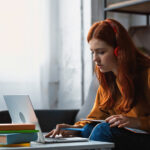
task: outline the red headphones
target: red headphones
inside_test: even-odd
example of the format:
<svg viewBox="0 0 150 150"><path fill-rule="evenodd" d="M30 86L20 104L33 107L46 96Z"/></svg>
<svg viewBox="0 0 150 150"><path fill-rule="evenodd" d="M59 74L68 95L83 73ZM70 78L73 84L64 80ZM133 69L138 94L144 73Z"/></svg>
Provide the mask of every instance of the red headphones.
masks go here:
<svg viewBox="0 0 150 150"><path fill-rule="evenodd" d="M118 54L119 46L117 46L114 50L114 55L117 56L118 56Z"/></svg>
<svg viewBox="0 0 150 150"><path fill-rule="evenodd" d="M109 24L112 28L116 36L117 33L117 30L114 23L110 20L108 19L104 20L108 23L109 23ZM114 50L114 54L117 58L118 54L119 46L117 46Z"/></svg>

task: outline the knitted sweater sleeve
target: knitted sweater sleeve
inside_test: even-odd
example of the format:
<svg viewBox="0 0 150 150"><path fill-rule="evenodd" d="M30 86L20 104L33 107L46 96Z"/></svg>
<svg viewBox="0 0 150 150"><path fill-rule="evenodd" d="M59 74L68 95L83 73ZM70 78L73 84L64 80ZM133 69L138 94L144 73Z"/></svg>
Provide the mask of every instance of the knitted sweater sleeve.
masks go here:
<svg viewBox="0 0 150 150"><path fill-rule="evenodd" d="M99 87L96 95L95 101L93 107L91 111L86 118L89 119L102 120L106 118L107 116L107 114L103 112L99 109L100 101L101 99L102 101L100 94L101 96L100 92L101 94L101 87ZM88 123L91 123L91 121L78 121L80 122L76 122L75 125L79 125L83 127L85 125Z"/></svg>

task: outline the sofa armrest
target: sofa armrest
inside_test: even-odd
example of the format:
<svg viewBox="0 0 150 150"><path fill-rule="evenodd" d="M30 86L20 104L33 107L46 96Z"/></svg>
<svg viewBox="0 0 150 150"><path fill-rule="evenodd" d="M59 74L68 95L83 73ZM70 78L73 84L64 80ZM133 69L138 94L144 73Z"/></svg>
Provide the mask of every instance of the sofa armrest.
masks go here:
<svg viewBox="0 0 150 150"><path fill-rule="evenodd" d="M76 115L77 114L79 110L75 109L76 110L65 110L56 109L52 110L35 110L36 115L39 121L40 127L41 125L41 130L44 132L49 132L51 130L55 128L56 124L65 123L70 124L74 124L75 119Z"/></svg>

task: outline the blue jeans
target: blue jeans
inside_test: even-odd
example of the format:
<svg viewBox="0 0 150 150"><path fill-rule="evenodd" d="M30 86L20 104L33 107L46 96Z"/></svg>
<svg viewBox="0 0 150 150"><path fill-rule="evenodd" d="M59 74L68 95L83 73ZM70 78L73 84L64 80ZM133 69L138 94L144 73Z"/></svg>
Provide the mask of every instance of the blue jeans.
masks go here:
<svg viewBox="0 0 150 150"><path fill-rule="evenodd" d="M146 134L139 134L131 132L122 128L114 127L110 128L109 124L107 123L102 123L98 124L94 123L92 123L84 126L84 131L82 131L81 136L84 137L88 138L91 140L98 141L113 142L115 143L115 147L114 150L135 150L133 149L139 150L137 149L146 150L150 150L150 135Z"/></svg>

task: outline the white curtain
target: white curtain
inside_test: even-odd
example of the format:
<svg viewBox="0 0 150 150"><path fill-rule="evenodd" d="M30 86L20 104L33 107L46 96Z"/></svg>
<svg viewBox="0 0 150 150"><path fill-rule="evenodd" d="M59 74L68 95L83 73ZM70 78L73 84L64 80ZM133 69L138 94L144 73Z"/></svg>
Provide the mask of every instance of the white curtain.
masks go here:
<svg viewBox="0 0 150 150"><path fill-rule="evenodd" d="M49 103L48 87L50 80L50 71L49 69L51 65L50 57L52 57L50 53L50 30L51 26L50 21L50 0L0 0L0 110L6 109L6 107L3 99L3 95L11 95L9 94L15 95L19 94L30 95L33 105L35 109L50 108Z"/></svg>

